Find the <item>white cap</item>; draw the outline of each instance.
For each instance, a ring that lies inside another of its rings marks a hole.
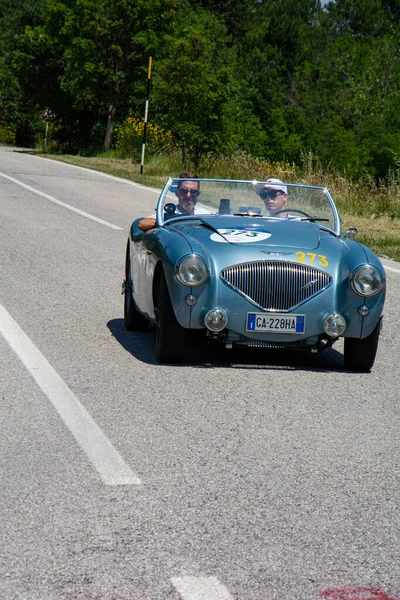
[[[255,191],[259,195],[265,190],[280,190],[287,194],[287,188],[281,180],[273,178],[270,178],[264,183],[258,186]]]

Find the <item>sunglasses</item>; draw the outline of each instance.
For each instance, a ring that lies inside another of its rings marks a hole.
[[[184,195],[190,194],[191,196],[195,197],[199,196],[200,192],[198,189],[191,189],[182,187],[178,189],[178,193],[180,193]]]
[[[285,193],[281,190],[272,190],[267,192],[263,192],[260,194],[260,198],[263,200],[265,200],[269,198],[271,199],[275,199],[278,195],[284,194]]]

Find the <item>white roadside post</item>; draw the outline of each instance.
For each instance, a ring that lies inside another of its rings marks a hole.
[[[145,108],[144,123],[143,136],[142,147],[141,160],[140,173],[143,174],[144,162],[145,149],[146,141],[146,135],[148,115],[149,97],[150,85],[151,71],[152,61],[152,57],[149,57],[148,73],[147,82],[146,99]]]

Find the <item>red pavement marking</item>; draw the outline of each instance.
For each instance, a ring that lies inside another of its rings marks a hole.
[[[368,588],[354,588],[352,589],[335,589],[327,590],[320,592],[320,596],[329,600],[396,600],[388,596],[382,591],[378,589]]]

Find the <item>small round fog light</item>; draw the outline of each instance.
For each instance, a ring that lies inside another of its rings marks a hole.
[[[364,317],[365,316],[366,316],[370,313],[370,309],[366,304],[362,304],[358,309],[359,314]]]
[[[206,314],[204,321],[207,328],[212,332],[216,333],[222,331],[226,327],[228,320],[227,314],[223,310],[219,309],[213,309]]]
[[[191,294],[186,297],[185,301],[188,306],[193,306],[196,304],[197,300],[195,296]]]
[[[339,337],[343,333],[346,328],[346,322],[344,318],[340,315],[335,313],[328,316],[324,319],[323,326],[325,333],[331,337]]]

